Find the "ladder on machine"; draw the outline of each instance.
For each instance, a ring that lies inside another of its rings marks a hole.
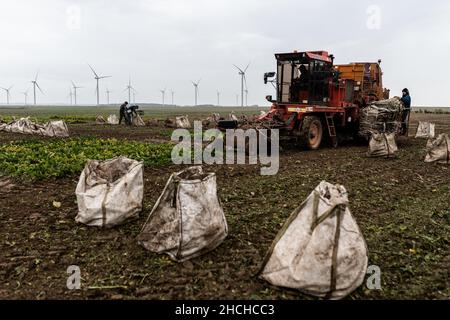
[[[338,140],[337,139],[336,128],[334,122],[334,115],[332,114],[328,114],[328,112],[325,116],[328,130],[329,136],[331,140],[333,147],[337,147]]]

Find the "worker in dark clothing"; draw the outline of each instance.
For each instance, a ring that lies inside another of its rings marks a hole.
[[[309,82],[310,76],[309,72],[305,65],[301,64],[303,65],[298,66],[297,69],[298,72],[296,77],[293,80],[291,87],[291,102],[300,102],[300,98],[301,94],[300,91],[307,91],[309,86]]]
[[[411,109],[411,98],[409,92],[409,91],[406,87],[402,92],[402,96],[401,100],[403,103],[405,107],[405,108],[402,115],[402,131],[405,135],[407,128],[407,123],[408,119]]]
[[[299,69],[301,73],[300,78],[300,83],[305,86],[309,83],[309,80],[310,76],[309,72],[305,66],[305,65],[302,64]]]
[[[120,116],[119,123],[120,125],[123,118],[126,122],[125,114],[126,108],[128,104],[128,103],[126,100],[120,107]]]

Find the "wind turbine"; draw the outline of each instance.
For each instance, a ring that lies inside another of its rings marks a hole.
[[[24,92],[20,92],[24,95],[25,101],[25,105],[27,105],[27,101],[28,93],[29,89],[28,89]]]
[[[10,89],[14,86],[10,86],[9,88],[0,87],[1,89],[5,90],[6,94],[7,102],[7,104],[9,104],[10,94]]]
[[[248,106],[248,89],[247,88],[244,90],[245,94],[245,106]]]
[[[160,91],[162,95],[162,104],[164,107],[165,103],[165,96],[166,88],[162,90],[160,90]]]
[[[201,80],[200,78],[197,82],[191,81],[195,89],[195,106],[197,106],[198,96],[198,86]]]
[[[73,102],[73,94],[71,86],[70,89],[68,97],[70,97],[70,103],[72,106]]]
[[[136,102],[136,95],[137,93],[134,89],[133,94],[133,104],[137,103]]]
[[[128,90],[128,101],[131,102],[131,91],[132,89],[135,93],[135,90],[133,86],[131,84],[131,78],[129,78],[129,80],[128,84],[125,89],[124,91]]]
[[[88,64],[90,68],[94,74],[94,78],[96,81],[96,87],[97,101],[97,105],[99,105],[99,80],[102,79],[112,77],[110,76],[99,76],[92,67],[92,66]]]
[[[77,105],[77,89],[82,88],[84,87],[76,86],[75,84],[72,80],[71,82],[72,82],[74,93],[73,91],[74,100],[74,104]],[[97,88],[98,90],[98,85]]]
[[[31,82],[33,85],[33,91],[34,101],[34,105],[36,105],[36,86],[41,92],[42,94],[43,92],[38,83],[37,82],[39,71],[38,71],[34,80],[31,81]]]
[[[250,64],[251,63],[249,63],[244,70],[243,70],[237,66],[233,64],[233,66],[239,70],[239,74],[241,77],[241,105],[243,108],[244,104],[244,84],[245,82],[245,87],[247,87],[246,82],[246,80],[245,75],[248,68]]]
[[[221,91],[220,93],[217,89],[217,106],[220,106],[220,97]]]
[[[111,91],[107,88],[106,92],[107,96],[107,102],[109,106],[110,103],[110,95]]]
[[[172,96],[171,104],[174,105],[174,95],[175,93],[172,89],[171,91],[171,98]]]

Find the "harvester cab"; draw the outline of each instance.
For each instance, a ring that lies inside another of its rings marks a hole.
[[[321,105],[325,106],[328,105],[330,94],[329,89],[329,85],[333,78],[334,73],[333,64],[333,56],[323,51],[305,52],[300,53],[296,52],[292,53],[276,54],[277,64],[277,79],[276,83],[277,91],[277,103],[288,104]]]

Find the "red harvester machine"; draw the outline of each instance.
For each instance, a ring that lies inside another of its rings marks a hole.
[[[259,121],[272,123],[272,128],[280,129],[280,138],[287,139],[294,139],[299,145],[311,149],[318,149],[327,138],[331,145],[336,147],[338,143],[338,138],[357,137],[359,129],[360,109],[372,101],[385,99],[389,98],[389,90],[383,89],[382,82],[381,59],[376,63],[353,63],[345,65],[333,65],[334,57],[324,51],[310,51],[308,52],[299,52],[275,54],[277,62],[277,72],[265,73],[264,78],[265,83],[271,82],[276,89],[277,95],[276,100],[269,96],[265,97],[272,105],[270,111],[259,119]]]

